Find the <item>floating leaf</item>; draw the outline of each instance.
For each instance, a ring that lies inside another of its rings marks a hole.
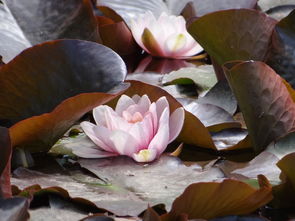
[[[294,1],[292,0],[259,0],[258,2],[258,6],[262,9],[261,10],[265,11],[271,8],[281,5],[287,5],[294,4]]]
[[[251,9],[255,8],[257,1],[258,0],[246,0],[248,1],[240,0],[205,0],[207,1],[199,0],[184,0],[180,1],[176,0],[167,0],[168,8],[175,14],[179,14],[184,7],[186,3],[191,2],[195,11],[197,16],[200,17],[206,14],[211,13],[217,11],[229,9],[249,8]]]
[[[272,40],[269,54],[266,63],[270,65],[274,70],[291,84],[294,89],[295,86],[295,79],[294,75],[295,61],[294,57],[295,55],[295,29],[294,25],[295,19],[295,10],[293,10],[287,17],[283,19],[276,25],[272,36]]]
[[[295,153],[291,153],[282,158],[277,164],[277,165],[280,169],[282,172],[281,176],[282,180],[282,184],[278,185],[273,188],[274,199],[272,203],[273,203],[276,208],[294,208],[295,200],[295,177],[293,171],[293,169],[295,165]]]
[[[129,28],[128,28],[126,24],[123,20],[116,12],[109,8],[105,7],[98,7],[101,12],[102,10],[103,14],[107,17],[98,16],[96,17],[98,22],[100,35],[102,42],[104,45],[109,47],[121,55],[125,55],[132,54],[137,52],[141,52],[141,50],[136,43]],[[106,18],[110,21],[104,22]],[[120,40],[118,42],[118,36],[120,36]]]
[[[163,76],[162,83],[162,84],[166,85],[175,84],[191,84],[193,83],[197,85],[200,89],[207,90],[214,86],[216,84],[217,80],[212,66],[208,65],[201,65],[203,66],[187,68],[182,68],[176,71],[173,71]]]
[[[103,208],[111,212],[121,216],[137,216],[147,208],[148,204],[151,206],[161,203],[165,203],[168,209],[177,195],[190,183],[201,181],[211,181],[224,177],[218,168],[209,168],[203,169],[201,165],[195,164],[189,167],[185,166],[179,159],[174,157],[162,156],[159,160],[151,164],[140,164],[127,157],[120,157],[105,159],[79,159],[80,165],[95,174],[98,178],[81,173],[81,171],[70,171],[66,174],[59,172],[51,173],[43,173],[22,168],[15,170],[12,179],[12,183],[22,189],[33,184],[37,183],[41,185],[43,189],[49,187],[58,186],[67,190],[71,198],[83,198],[93,203],[99,208]],[[52,163],[48,167],[53,168]]]
[[[29,215],[28,210],[29,204],[27,199],[22,197],[16,197],[7,199],[0,198],[0,213],[1,221],[24,221],[29,220]]]
[[[45,3],[41,0],[34,1],[26,0],[16,0],[12,1],[5,1],[3,5],[0,5],[0,18],[2,17],[0,26],[5,30],[1,32],[0,54],[4,57],[5,62],[9,61],[24,49],[32,45],[46,41],[51,40],[67,38],[87,40],[98,42],[100,42],[100,40],[97,23],[92,10],[92,3],[88,0],[74,0],[70,2],[65,0],[61,1],[57,0],[45,2]]]
[[[101,45],[92,42],[73,40],[58,40],[41,44],[28,49],[0,69],[0,93],[1,97],[0,112],[0,124],[7,126],[13,125],[10,129],[13,146],[20,145],[28,145],[30,151],[45,151],[57,141],[70,127],[77,120],[86,113],[95,107],[114,98],[119,91],[127,88],[120,83],[124,80],[126,73],[126,69],[124,63],[120,57],[111,50]],[[107,92],[114,89],[114,94],[96,93],[99,92]],[[116,90],[114,88],[120,85]]]
[[[262,151],[269,143],[291,131],[295,126],[295,105],[288,91],[279,75],[276,74],[270,67],[263,63],[250,61],[251,62],[234,63],[225,65],[225,70],[229,83],[237,99],[245,120],[255,151],[258,152]]]
[[[11,162],[10,162],[12,151],[10,139],[8,129],[3,127],[0,127],[0,198],[2,197],[6,198],[11,197],[10,175],[10,172]]]
[[[280,182],[279,175],[280,175],[280,171],[277,167],[276,165],[279,159],[273,154],[270,153],[266,151],[264,151],[257,156],[249,162],[240,163],[236,162],[229,161],[225,161],[220,164],[218,164],[218,167],[222,169],[225,174],[230,178],[235,178],[244,181],[248,179],[256,179],[256,177],[260,174],[262,174],[267,177],[267,178],[272,184],[276,184]]]
[[[295,140],[295,132],[292,132],[282,137],[277,140],[272,142],[267,148],[266,151],[271,153],[278,157],[280,159],[289,154],[295,152],[295,144],[294,146]]]
[[[267,16],[263,13],[255,10],[243,9],[230,9],[232,10],[219,11],[205,15],[195,21],[189,26],[188,30],[190,33],[201,45],[217,62],[220,65],[228,61],[237,60],[259,60],[263,61],[265,58],[273,29],[276,22],[275,20]]]
[[[223,81],[218,81],[216,85],[209,90],[204,97],[199,98],[197,101],[198,103],[215,105],[223,109],[232,115],[236,112],[237,108],[237,102],[235,97],[233,93],[226,80],[221,80]]]
[[[235,180],[227,179],[220,183],[215,182],[205,183],[198,183],[192,184],[186,188],[182,195],[179,196],[173,203],[172,208],[164,220],[174,221],[180,214],[187,214],[189,219],[195,219],[199,218],[208,219],[228,215],[238,215],[247,214],[268,203],[272,198],[271,187],[266,178],[260,175],[259,179],[261,188],[257,190],[245,183]]]
[[[235,121],[231,115],[223,109],[217,106],[210,104],[200,104],[196,102],[193,102],[189,104],[184,106],[186,110],[190,112],[196,116],[208,129],[209,131],[214,132],[229,128],[240,128],[241,126],[239,122]]]

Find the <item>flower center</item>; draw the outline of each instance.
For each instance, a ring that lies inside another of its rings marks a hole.
[[[127,111],[123,111],[122,115],[124,119],[130,123],[135,123],[139,122],[143,120],[143,117],[141,113],[139,112],[135,112],[133,115]]]

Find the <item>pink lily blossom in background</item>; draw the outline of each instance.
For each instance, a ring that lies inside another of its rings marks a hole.
[[[154,56],[161,57],[171,58],[176,59],[182,59],[187,58],[200,53],[203,49],[193,38],[187,31],[185,19],[181,16],[167,15],[164,11],[157,20],[151,11],[148,12],[137,18],[137,20],[131,20],[130,28],[134,38],[138,45],[148,53]]]
[[[123,94],[118,101],[115,110],[106,105],[99,106],[93,109],[93,116],[96,124],[88,122],[82,122],[81,126],[85,133],[97,146],[96,150],[92,149],[80,149],[73,152],[80,157],[91,158],[124,155],[128,156],[139,162],[150,162],[158,158],[164,151],[169,143],[173,141],[179,134],[182,128],[184,121],[184,110],[182,107],[178,108],[170,115],[169,103],[164,95],[155,102],[151,102],[147,95],[140,96],[136,94],[131,98]]]

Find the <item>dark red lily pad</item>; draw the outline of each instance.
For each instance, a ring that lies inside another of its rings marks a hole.
[[[99,42],[99,35],[96,20],[92,10],[92,4],[90,0],[76,0],[70,1],[62,0],[54,0],[45,2],[41,0],[36,1],[26,0],[14,0],[5,2],[18,24],[29,41],[33,44],[37,44],[45,41],[66,38],[72,38],[84,40],[89,40]]]
[[[277,164],[277,165],[280,169],[282,171],[281,175],[282,183],[279,185],[274,187],[273,189],[274,199],[272,203],[277,208],[293,208],[294,210],[295,200],[295,178],[294,174],[293,169],[295,165],[295,153],[291,153],[282,158]]]
[[[114,11],[110,8],[101,6],[97,8],[105,15],[96,17],[98,23],[101,40],[104,45],[109,47],[121,55],[127,55],[142,51],[137,44],[134,39],[130,30],[122,18]],[[120,36],[120,40],[118,40],[118,36]]]
[[[7,198],[12,196],[11,195],[10,176],[10,162],[12,150],[11,145],[8,129],[3,127],[0,127],[0,198],[3,197]]]
[[[227,179],[220,183],[215,182],[205,183],[198,183],[192,184],[186,188],[182,195],[179,196],[173,203],[171,211],[166,215],[164,215],[163,220],[176,221],[178,216],[182,214],[187,214],[189,219],[196,219],[201,218],[206,219],[215,218],[220,216],[233,215],[240,215],[247,214],[266,204],[272,199],[271,186],[265,177],[259,175],[260,189],[256,189],[245,183],[235,180]]]
[[[188,0],[184,1],[168,0],[168,5],[171,11],[172,10],[175,14],[179,14],[183,7],[186,1],[187,2],[192,2],[192,5],[196,13],[196,16],[200,17],[206,14],[221,10],[234,9],[247,8],[252,9],[256,7],[257,1],[258,0],[246,0],[248,1],[242,0],[205,0],[207,1],[199,0]]]
[[[217,62],[220,65],[228,61],[235,60],[258,60],[262,61],[265,59],[273,28],[277,22],[263,13],[255,10],[245,9],[230,9],[232,10],[219,11],[205,15],[198,19],[189,26],[188,31]]]
[[[108,101],[117,95],[114,94],[127,87],[124,84],[115,89],[115,87],[121,84],[126,75],[126,68],[124,63],[118,55],[106,47],[92,42],[73,40],[58,40],[41,44],[28,49],[0,69],[0,93],[1,97],[0,112],[0,123],[5,126],[12,126],[10,130],[13,146],[20,145],[30,145],[29,150],[39,151],[46,150],[58,140],[75,121],[96,106]],[[108,95],[104,93],[112,90],[112,88],[114,93]]]
[[[234,93],[237,99],[245,120],[255,151],[258,152],[262,151],[269,143],[291,131],[295,126],[295,105],[289,93],[280,76],[275,73],[271,68],[262,62],[258,62],[248,61],[250,62],[234,63],[229,63],[225,65],[225,70],[227,78]]]
[[[287,17],[283,19],[276,25],[272,36],[272,40],[270,49],[266,63],[270,65],[274,70],[291,84],[294,89],[295,85],[295,79],[294,75],[295,63],[295,24],[294,26],[295,20],[295,10],[293,10]]]

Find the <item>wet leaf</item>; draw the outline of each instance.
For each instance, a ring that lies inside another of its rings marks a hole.
[[[259,0],[258,2],[258,6],[262,9],[261,10],[265,11],[271,8],[281,5],[287,5],[294,4],[294,1],[292,0]]]
[[[295,152],[295,145],[294,147],[295,139],[295,132],[292,132],[282,137],[277,140],[272,142],[267,148],[266,151],[271,153],[278,157],[280,159],[289,154]]]
[[[217,106],[210,104],[200,104],[196,102],[193,102],[189,104],[184,106],[185,109],[193,114],[207,127],[209,131],[214,132],[220,131],[224,129],[231,128],[240,128],[241,126],[239,122],[235,121],[231,115],[223,109]]]
[[[294,60],[295,52],[295,39],[294,41],[295,33],[295,28],[294,24],[295,20],[295,10],[293,10],[287,17],[283,19],[276,25],[272,36],[272,40],[269,53],[268,58],[266,63],[270,65],[275,71],[290,83],[294,89],[295,83],[294,73],[295,63],[295,58]]]
[[[211,13],[217,11],[229,9],[250,8],[250,9],[255,8],[257,1],[258,0],[250,0],[246,1],[242,0],[209,0],[205,1],[201,0],[185,0],[181,1],[173,0],[167,0],[168,8],[175,14],[179,14],[187,2],[192,2],[197,16],[200,17],[208,13]]]
[[[256,179],[259,174],[262,174],[267,177],[268,180],[273,184],[278,184],[280,181],[279,177],[280,173],[280,171],[276,165],[279,160],[276,156],[266,151],[264,151],[257,156],[249,162],[240,163],[231,161],[224,161],[218,165],[226,175],[226,176],[230,178],[234,178],[238,179],[242,181],[246,181],[248,179]]]
[[[135,19],[138,15],[143,14],[148,10],[152,12],[157,18],[163,11],[168,12],[168,9],[165,3],[161,0],[152,0],[148,1],[142,0],[125,0],[123,6],[121,1],[119,0],[101,0],[99,1],[98,2],[98,6],[106,6],[116,11],[124,20],[127,24],[130,24],[131,19]]]
[[[0,182],[0,198],[2,197],[6,198],[11,197],[10,174],[11,162],[10,163],[11,158],[12,150],[8,129],[3,127],[0,127]]]
[[[173,71],[163,76],[162,83],[162,84],[166,85],[175,84],[190,84],[194,83],[195,84],[203,90],[207,90],[214,86],[216,84],[217,80],[214,71],[213,67],[209,65],[201,65],[203,66],[188,68],[182,68],[176,71]]]
[[[97,16],[96,18],[98,22],[99,30],[102,43],[106,46],[109,47],[121,55],[127,55],[132,54],[137,52],[141,52],[141,50],[138,46],[133,37],[131,32],[124,21],[123,20],[116,12],[111,9],[107,7],[98,7],[100,11],[104,12],[103,13],[106,17],[101,16]],[[118,42],[118,36],[120,36],[120,40]],[[105,21],[107,17],[108,21],[106,23]]]
[[[161,221],[161,219],[159,215],[155,212],[156,211],[151,208],[149,206],[148,208],[144,214],[143,221]]]
[[[192,184],[186,188],[184,192],[173,202],[172,208],[168,215],[169,220],[173,221],[179,214],[187,214],[189,219],[193,219],[202,218],[207,219],[229,215],[238,215],[247,214],[268,203],[272,198],[271,189],[270,185],[265,177],[260,176],[259,178],[261,186],[259,190],[255,189],[247,184],[236,180],[227,179],[222,182],[198,183]]]
[[[282,158],[277,164],[277,165],[280,169],[282,172],[281,176],[282,180],[282,184],[278,185],[273,188],[274,199],[272,203],[273,203],[276,208],[294,208],[295,200],[295,177],[293,171],[293,169],[295,165],[295,153],[291,153]]]
[[[0,213],[1,221],[24,221],[29,220],[29,215],[28,210],[29,204],[27,199],[22,197],[16,197],[7,199],[0,198]]]
[[[0,69],[0,94],[2,100],[0,106],[0,124],[7,126],[12,126],[10,130],[13,146],[21,145],[23,146],[28,145],[30,151],[46,151],[51,146],[82,116],[96,106],[108,101],[116,96],[115,95],[127,87],[121,84],[125,77],[126,71],[124,63],[119,56],[109,49],[101,45],[91,42],[72,40],[58,40],[41,44],[26,50],[20,55]],[[113,94],[106,94],[101,92],[110,92],[113,88]]]
[[[295,125],[295,105],[288,91],[279,75],[276,74],[270,67],[263,63],[250,61],[250,62],[235,63],[229,64],[224,68],[230,85],[237,99],[245,120],[255,151],[258,152],[262,151],[269,143],[291,131]]]
[[[247,131],[243,129],[233,128],[229,128],[218,132],[212,133],[212,138],[214,142],[217,149],[220,150],[232,150],[250,148],[252,147],[252,144],[248,136],[248,132]]]
[[[235,97],[233,93],[226,80],[222,80],[224,81],[218,81],[216,85],[209,90],[204,97],[199,98],[197,101],[198,103],[215,105],[223,109],[232,115],[236,112],[237,108],[237,102]]]
[[[287,5],[281,5],[271,8],[266,11],[267,14],[273,18],[279,21],[280,20],[284,18],[289,14],[291,13],[291,11],[295,9],[295,4],[291,4]]]
[[[276,22],[275,20],[258,11],[246,9],[230,9],[232,10],[219,11],[205,15],[195,21],[189,26],[188,31],[215,60],[220,65],[228,61],[235,60],[259,60],[263,61],[265,58],[273,29]]]
[[[81,171],[70,171],[66,174],[60,172],[50,173],[43,173],[26,169],[16,169],[12,178],[12,183],[22,189],[28,186],[38,183],[44,188],[58,186],[67,190],[71,198],[83,198],[93,203],[99,208],[103,208],[117,215],[124,216],[137,216],[146,209],[148,205],[152,206],[161,203],[165,203],[168,209],[177,195],[190,183],[202,181],[210,181],[223,178],[223,175],[218,168],[209,168],[203,169],[201,165],[195,164],[189,167],[185,166],[179,159],[172,157],[162,156],[159,160],[151,164],[138,164],[131,159],[126,157],[120,157],[105,159],[80,159],[79,163],[97,176],[97,178],[83,174]]]
[[[15,56],[20,53],[24,49],[29,47],[29,46],[49,40],[68,38],[77,39],[88,40],[100,42],[97,23],[92,10],[92,3],[88,0],[74,0],[70,2],[57,0],[45,2],[39,0],[35,1],[25,0],[14,0],[12,1],[7,1],[2,5],[0,5],[0,16],[6,19],[1,19],[2,26],[5,31],[1,32],[0,54],[4,57],[4,61],[8,62]]]

